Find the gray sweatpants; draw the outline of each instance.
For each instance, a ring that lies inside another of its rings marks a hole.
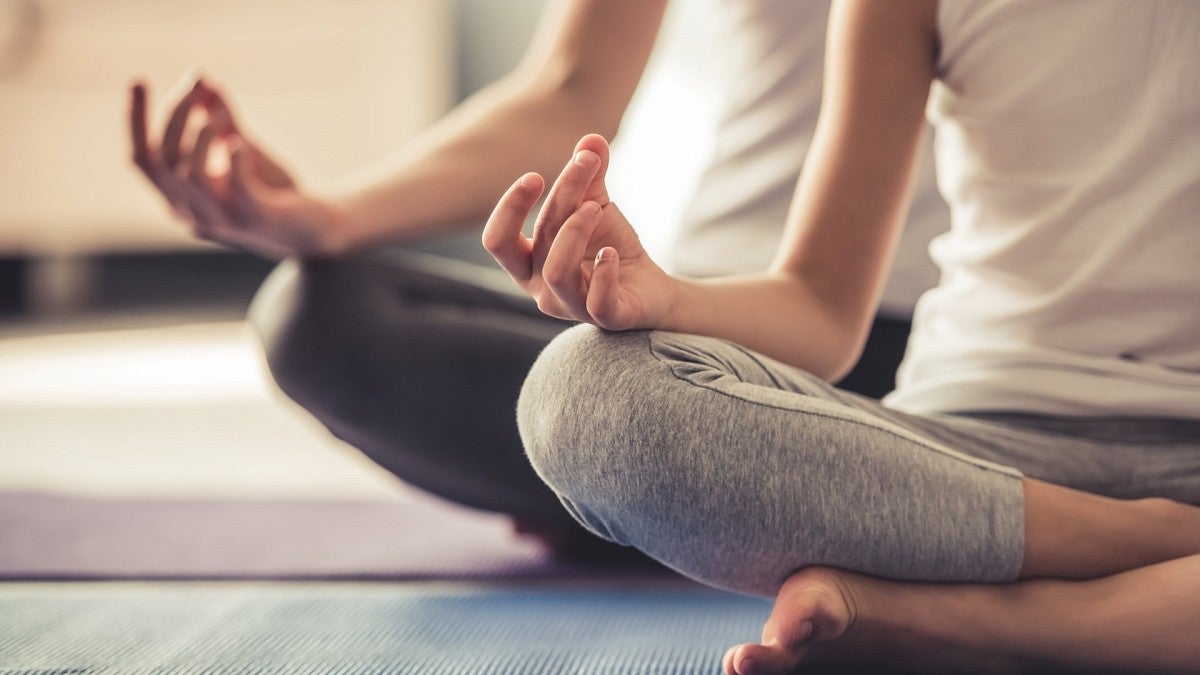
[[[601,537],[636,547],[669,566],[709,585],[770,596],[797,567],[819,564],[906,580],[1000,582],[1015,579],[1022,564],[1024,537],[1022,474],[1096,493],[1123,498],[1162,496],[1200,504],[1200,421],[1137,419],[1069,419],[1011,415],[907,415],[835,388],[801,371],[722,340],[663,332],[610,333],[580,325],[557,337],[541,354],[525,382],[518,406],[519,432],[534,467],[576,519]]]

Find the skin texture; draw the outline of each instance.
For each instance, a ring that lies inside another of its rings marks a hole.
[[[516,184],[505,193],[484,232],[484,242],[503,267],[517,266],[515,277],[549,313],[614,329],[653,327],[725,338],[831,381],[847,373],[861,353],[909,202],[936,49],[932,3],[890,3],[871,14],[883,44],[868,50],[831,50],[823,110],[789,217],[782,247],[773,267],[767,273],[700,283],[666,276],[637,247],[621,250],[632,231],[615,210],[605,208],[589,244],[562,247],[573,255],[581,249],[591,257],[607,250],[599,266],[580,261],[578,275],[567,276],[556,260],[543,270],[544,258],[560,228],[570,237],[591,226],[591,213],[581,212],[569,223],[569,207],[584,208],[590,194],[603,195],[603,170],[593,174],[588,167],[568,164],[557,180],[566,188],[552,188],[548,204],[539,217],[545,223],[529,242],[535,255],[525,262],[515,238],[515,216],[529,212],[540,194],[534,182]],[[927,12],[927,24],[908,34],[885,29],[915,7]],[[597,151],[600,138],[585,138],[576,149]],[[604,265],[615,263],[621,282],[613,285]],[[535,265],[530,279],[521,278],[526,264]],[[580,194],[585,179],[597,184]],[[567,199],[583,193],[582,202]]]
[[[335,246],[326,235],[334,230],[335,215],[329,206],[303,193],[287,171],[241,134],[223,94],[204,81],[197,78],[176,104],[157,143],[147,133],[147,86],[138,82],[131,90],[130,125],[134,162],[164,197],[177,215],[187,221],[196,237],[222,242],[276,258],[292,253],[310,253]],[[189,121],[199,116],[203,121],[188,130]],[[216,173],[211,167],[218,161],[224,168]]]
[[[823,110],[809,159],[798,185],[781,252],[769,274],[699,283],[666,275],[643,251],[630,225],[609,200],[603,184],[608,149],[600,136],[584,136],[552,187],[530,239],[519,229],[546,187],[541,175],[527,174],[510,187],[495,208],[482,236],[485,247],[546,313],[610,329],[656,328],[724,337],[831,380],[856,358],[907,204],[925,100],[937,53],[935,2],[873,3],[860,1],[834,4]],[[1180,636],[1200,626],[1200,509],[1163,500],[1120,501],[1025,479],[1026,547],[1020,582],[1000,586],[897,583],[833,569],[800,569],[782,584],[760,643],[734,646],[722,663],[728,674],[787,673],[811,661],[900,664],[932,671],[1035,672],[1049,664],[1087,669],[1119,668],[1157,672],[1200,672],[1200,650]]]
[[[535,298],[541,311],[559,318],[585,320],[615,331],[663,324],[675,303],[675,281],[648,257],[632,227],[610,200],[603,180],[610,152],[606,140],[592,133],[579,141],[572,156],[554,184],[537,219],[532,238],[525,238],[520,229],[544,190],[544,180],[534,172],[521,177],[503,196],[484,229],[483,245],[518,284]]]
[[[1088,581],[1038,580],[1003,586],[902,584],[832,569],[814,568],[795,573],[782,587],[759,643],[731,647],[722,659],[725,674],[752,675],[793,672],[802,665],[815,663],[901,665],[925,672],[1026,673],[1063,672],[1200,673],[1200,648],[1190,636],[1200,624],[1200,556],[1189,556]]]
[[[337,255],[374,244],[456,232],[484,220],[512,177],[531,167],[548,173],[559,160],[561,149],[591,130],[613,136],[644,70],[665,10],[666,0],[561,0],[550,7],[521,64],[513,72],[461,104],[379,166],[368,169],[337,189],[311,190],[292,178],[280,160],[248,135],[227,95],[209,80],[186,75],[170,101],[162,130],[155,134],[147,118],[149,91],[144,82],[130,85],[129,119],[134,162],[196,236],[271,257]]]

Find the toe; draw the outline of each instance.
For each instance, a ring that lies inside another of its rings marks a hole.
[[[796,590],[785,589],[780,595],[767,622],[764,626],[762,637],[764,644],[776,643],[788,649],[796,649],[812,637],[815,631],[816,622],[823,614],[824,595],[819,588],[801,588]]]
[[[735,675],[785,675],[795,670],[800,664],[799,654],[786,650],[778,645],[760,645],[746,644],[738,647],[732,657]]]
[[[811,570],[798,573],[785,582],[763,631],[763,642],[769,644],[773,641],[792,649],[807,643],[828,641],[841,636],[852,622],[853,613],[835,574],[822,570]]]

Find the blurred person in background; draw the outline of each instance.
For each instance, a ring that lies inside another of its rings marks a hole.
[[[409,483],[463,504],[513,515],[518,528],[539,536],[564,556],[596,562],[628,559],[627,553],[579,528],[528,464],[517,433],[514,412],[521,383],[541,349],[572,322],[548,317],[499,271],[390,246],[479,229],[513,176],[531,168],[547,175],[564,160],[564,149],[588,131],[615,136],[656,40],[666,7],[666,0],[564,0],[550,5],[522,63],[508,76],[475,95],[403,148],[383,170],[335,197],[296,184],[280,158],[244,135],[226,95],[213,83],[198,78],[174,101],[160,133],[148,129],[146,86],[133,86],[131,117],[135,162],[197,236],[273,258],[286,258],[260,291],[251,312],[277,385],[336,434]],[[701,177],[671,254],[671,269],[692,277],[755,272],[769,265],[816,122],[821,90],[828,0],[734,0],[716,3],[723,67],[713,74],[722,103],[714,154]],[[910,220],[913,236],[876,326],[881,339],[852,382],[876,397],[889,390],[915,296],[926,286],[923,243],[949,225],[946,207],[936,194],[927,165]],[[215,169],[213,157],[228,153],[228,167]]]
[[[483,233],[485,247],[546,314],[583,323],[560,334],[539,356],[522,388],[517,421],[530,461],[582,525],[613,542],[634,546],[674,569],[713,586],[777,598],[760,640],[728,650],[723,665],[729,675],[784,674],[812,660],[899,665],[918,671],[1200,673],[1200,370],[1200,77],[1200,4],[1188,0],[1023,2],[1019,0],[838,0],[831,11],[825,100],[778,255],[767,271],[699,280],[667,273],[652,260],[604,186],[608,145],[600,135],[585,135],[549,190],[531,239],[520,228],[548,185],[538,172],[521,175],[499,201]],[[953,215],[953,230],[934,242],[943,280],[921,298],[898,386],[882,403],[830,386],[853,364],[863,344],[907,210],[927,109],[937,132],[938,176]]]

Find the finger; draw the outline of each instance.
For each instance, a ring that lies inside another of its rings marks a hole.
[[[265,198],[261,193],[262,189],[249,166],[253,160],[248,146],[236,135],[227,139],[230,156],[229,189],[229,208],[234,223],[239,224],[261,221],[262,205]]]
[[[588,287],[581,270],[581,261],[585,260],[587,246],[600,220],[601,208],[597,203],[588,201],[583,203],[576,212],[571,215],[563,225],[553,243],[541,271],[542,277],[547,286],[577,320],[591,321],[587,309]]]
[[[730,661],[733,667],[733,672],[739,675],[786,675],[794,672],[800,664],[800,659],[775,646],[744,644],[733,649]]]
[[[828,596],[820,587],[800,589],[785,596],[781,593],[763,629],[762,638],[765,644],[775,643],[791,648],[795,648],[818,636],[818,628],[824,625],[829,633],[840,634],[833,617],[827,607]]]
[[[514,280],[523,285],[532,277],[532,244],[522,233],[522,228],[529,213],[544,189],[544,181],[538,174],[528,173],[512,185],[500,199],[484,227],[482,238],[483,246],[510,275]]]
[[[248,163],[252,168],[258,184],[279,188],[287,188],[294,187],[294,183],[286,169],[267,154],[253,144],[246,141],[242,134],[241,128],[225,95],[220,89],[214,87],[208,79],[202,79],[199,84],[202,90],[198,103],[214,116],[223,119],[227,127],[227,133],[237,134],[246,147]]]
[[[597,252],[589,282],[586,300],[586,310],[600,327],[616,330],[625,329],[631,320],[628,309],[623,306],[620,296],[619,277],[620,258],[617,251],[611,247],[604,247]]]
[[[212,86],[208,81],[202,79],[197,82],[201,90],[198,101],[215,116],[224,118],[230,130],[238,132],[238,127],[232,111],[223,93],[218,89]]]
[[[129,113],[130,133],[133,151],[133,161],[145,173],[150,176],[149,164],[154,161],[153,152],[149,142],[146,119],[147,115],[147,89],[145,83],[137,82],[131,88],[131,95]]]
[[[210,159],[210,151],[213,143],[224,131],[226,127],[221,120],[215,120],[203,127],[197,135],[195,145],[191,154],[186,160],[187,178],[197,190],[201,194],[208,199],[216,201],[218,197],[213,181],[207,170]]]
[[[138,82],[132,86],[129,115],[130,131],[133,148],[133,160],[135,164],[164,197],[174,211],[182,217],[190,219],[192,216],[185,197],[175,184],[176,180],[166,171],[149,139],[147,124],[148,90],[144,83]]]
[[[539,267],[544,260],[560,227],[579,207],[591,181],[599,169],[600,159],[596,153],[590,150],[584,150],[575,154],[566,165],[555,182],[535,223],[533,240],[534,254],[534,267]]]
[[[181,153],[180,146],[188,118],[193,108],[197,103],[204,92],[201,81],[197,79],[193,85],[175,106],[168,120],[163,136],[160,150],[162,162],[169,170],[174,171],[178,165]]]
[[[583,197],[584,200],[595,201],[604,207],[611,201],[607,192],[605,179],[610,162],[610,148],[608,143],[601,135],[592,133],[584,136],[576,145],[575,153],[586,150],[596,153],[600,160],[599,168]]]

